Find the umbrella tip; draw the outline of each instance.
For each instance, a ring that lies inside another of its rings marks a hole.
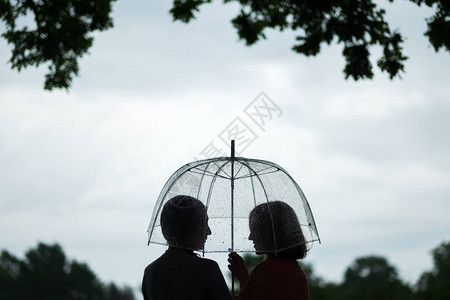
[[[231,140],[231,158],[234,159],[235,157],[235,140]]]

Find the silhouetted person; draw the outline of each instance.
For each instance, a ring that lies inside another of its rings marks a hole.
[[[249,220],[250,232],[249,239],[253,241],[257,255],[264,254],[264,260],[255,267],[250,275],[243,259],[234,252],[229,254],[229,269],[239,280],[241,288],[240,294],[234,299],[245,300],[308,300],[308,284],[307,277],[296,260],[305,257],[307,250],[304,237],[297,217],[294,210],[287,203],[277,201],[257,205],[250,213]]]
[[[207,222],[208,219],[205,206],[198,200],[189,196],[180,195],[170,199],[164,206],[161,213],[161,227],[163,235],[169,246],[168,250],[159,258],[146,267],[143,278],[142,291],[145,300],[186,300],[221,299],[228,300],[232,298],[218,265],[215,261],[198,257],[193,251],[202,249],[207,237],[211,232]]]

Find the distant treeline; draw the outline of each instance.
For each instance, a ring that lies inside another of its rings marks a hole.
[[[315,274],[311,264],[300,261],[301,266],[308,276],[309,284],[309,300],[450,300],[450,242],[444,242],[432,251],[433,261],[433,268],[428,271],[424,271],[416,284],[410,285],[404,282],[399,276],[397,271],[385,258],[378,256],[369,256],[357,258],[346,270],[342,283],[329,282]],[[248,267],[251,269],[262,260],[261,256],[246,254],[243,257]]]
[[[0,300],[77,300],[81,299],[90,300],[135,300],[132,288],[126,286],[121,288],[112,283],[103,284],[85,263],[80,263],[74,260],[70,261],[67,259],[62,249],[58,244],[50,245],[39,243],[36,248],[28,250],[23,260],[16,257],[5,250],[1,251],[0,262]]]
[[[58,244],[50,245],[39,243],[36,247],[27,251],[24,259],[19,259],[5,250],[1,251],[0,262],[0,300],[76,300],[80,299],[91,300],[135,300],[133,290],[127,286],[120,288],[113,283],[103,284],[90,269],[87,264],[67,259],[62,249]],[[450,242],[443,242],[432,251],[433,261],[433,266],[431,270],[423,272],[416,284],[410,285],[404,282],[398,275],[397,271],[385,258],[377,256],[369,256],[357,258],[347,269],[342,283],[328,282],[314,273],[311,265],[300,262],[309,279],[310,300],[398,300],[450,300]],[[244,255],[247,265],[251,268],[261,260],[261,256],[249,255]]]

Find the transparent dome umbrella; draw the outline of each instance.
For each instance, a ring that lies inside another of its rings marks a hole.
[[[204,216],[203,224],[208,224],[211,232],[204,243],[202,249],[190,249],[206,252],[255,252],[254,244],[258,241],[249,240],[250,231],[249,226],[249,214],[258,204],[280,201],[290,205],[299,221],[292,220],[292,216],[287,216],[282,220],[284,231],[289,230],[298,235],[299,226],[303,235],[300,243],[298,239],[284,239],[276,236],[280,231],[274,229],[277,221],[271,219],[264,230],[269,233],[272,243],[266,243],[266,246],[260,246],[259,252],[277,252],[304,243],[309,247],[312,243],[320,240],[311,209],[305,196],[300,187],[284,169],[276,164],[268,161],[238,157],[234,156],[234,141],[231,141],[231,157],[221,157],[191,162],[178,169],[168,180],[164,186],[157,200],[148,229],[148,244],[153,243],[184,248],[183,245],[169,245],[163,235],[161,228],[161,213],[164,205],[173,197],[179,195],[186,195],[199,199],[205,206],[208,214]],[[274,217],[275,212],[271,211],[269,206],[269,218]],[[208,226],[202,226],[206,237]]]

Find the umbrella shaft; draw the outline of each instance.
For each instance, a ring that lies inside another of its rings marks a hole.
[[[232,161],[231,164],[231,187],[231,250],[234,251],[234,161]]]
[[[234,169],[235,149],[235,141],[231,139],[231,251],[234,251]]]

